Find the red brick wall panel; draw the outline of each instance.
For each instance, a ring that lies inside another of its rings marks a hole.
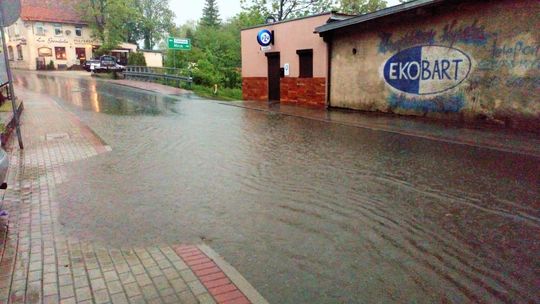
[[[263,101],[268,101],[268,83],[267,78],[263,77],[250,77],[248,78],[242,78],[242,91],[244,100]]]
[[[300,78],[286,77],[280,79],[280,89],[281,101],[282,103],[302,105],[317,107],[326,107],[326,78]],[[253,77],[251,78],[243,78],[243,100],[268,101],[268,83],[267,78],[261,77]]]
[[[281,102],[285,103],[321,107],[325,107],[326,103],[326,78],[297,78],[287,77],[281,79]]]

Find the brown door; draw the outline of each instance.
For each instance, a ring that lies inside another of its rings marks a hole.
[[[268,67],[268,96],[270,101],[280,101],[280,77],[281,73],[280,66],[280,53],[267,53]]]

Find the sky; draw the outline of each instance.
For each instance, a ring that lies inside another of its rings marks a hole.
[[[170,7],[176,15],[176,20],[177,24],[182,24],[190,20],[197,20],[201,17],[203,8],[204,6],[205,0],[170,0]],[[221,18],[224,20],[233,16],[241,11],[240,4],[240,0],[217,0],[220,12]],[[399,4],[399,0],[387,0],[389,6]]]

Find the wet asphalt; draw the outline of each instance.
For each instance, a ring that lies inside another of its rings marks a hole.
[[[192,95],[168,96],[121,86],[87,77],[66,77],[17,71],[16,86],[53,97],[60,106],[74,113],[112,148],[112,152],[71,164],[67,169],[68,181],[58,186],[55,193],[60,205],[60,220],[70,235],[115,247],[157,244],[206,243],[222,255],[271,303],[333,303],[534,302],[540,300],[540,158],[454,144],[267,112],[256,111],[205,100]]]

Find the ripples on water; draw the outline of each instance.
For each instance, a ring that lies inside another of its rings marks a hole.
[[[164,97],[93,81],[18,75],[17,83],[30,89],[58,96],[61,104],[80,115],[114,150],[109,155],[73,165],[71,181],[59,188],[67,226],[74,233],[91,230],[98,241],[135,245],[149,242],[191,242],[203,236],[243,273],[273,303],[393,302],[534,302],[539,300],[540,272],[539,258],[540,208],[538,159],[436,142],[297,118],[235,108],[207,102]]]

